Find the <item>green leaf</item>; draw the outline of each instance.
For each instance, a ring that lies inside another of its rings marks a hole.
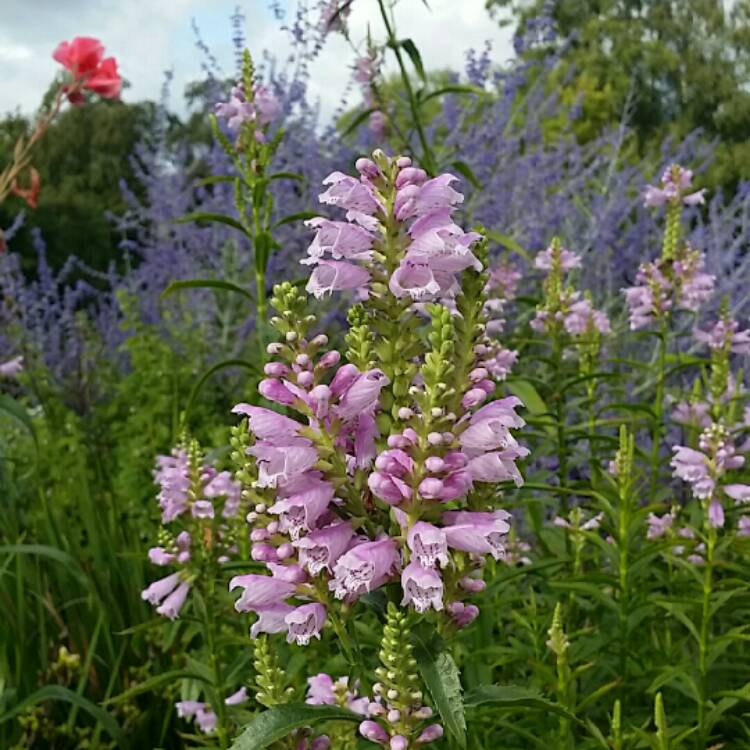
[[[274,224],[273,229],[283,225],[299,221],[307,220],[319,217],[319,213],[312,211],[303,211],[285,216]]]
[[[283,172],[278,172],[273,174],[268,177],[269,180],[289,179],[303,182],[307,179],[304,176],[297,173],[285,171]]]
[[[219,183],[231,183],[234,181],[235,177],[231,175],[213,175],[200,179],[195,182],[195,187],[201,187]]]
[[[369,108],[364,110],[354,117],[344,128],[340,135],[342,139],[356,130],[358,126],[362,124],[370,115],[378,110],[375,108]]]
[[[261,274],[265,273],[273,244],[272,236],[268,231],[262,231],[255,238],[254,243],[255,263],[256,271]]]
[[[47,558],[62,565],[85,586],[89,586],[89,580],[77,561],[68,553],[55,547],[37,544],[12,544],[0,546],[0,555],[28,555]]]
[[[36,449],[38,453],[38,440],[35,428],[31,417],[27,410],[16,400],[9,395],[0,393],[0,412],[4,412],[14,418],[24,427],[28,430],[34,442]]]
[[[555,713],[572,721],[579,721],[572,713],[564,707],[545,698],[540,694],[528,689],[513,685],[481,685],[467,692],[464,698],[464,703],[467,708],[472,708],[489,703],[493,704],[493,708],[498,710],[505,709],[528,708],[535,709],[550,713]]]
[[[470,182],[474,187],[480,190],[482,189],[482,185],[468,164],[460,160],[451,161],[451,166]]]
[[[493,231],[486,231],[484,232],[488,239],[498,244],[515,253],[528,262],[531,262],[531,257],[527,251],[514,239],[504,234]]]
[[[428,644],[415,636],[414,656],[420,668],[421,674],[446,728],[461,748],[466,748],[466,727],[459,669],[450,655],[443,649],[441,641],[434,637]]]
[[[198,211],[200,212],[192,212],[174,220],[174,223],[188,223],[202,221],[220,223],[231,227],[241,232],[247,236],[250,236],[247,230],[240,221],[233,217],[222,214]]]
[[[168,683],[181,679],[191,679],[203,682],[205,678],[201,675],[187,670],[171,670],[154,676],[140,683],[120,694],[105,701],[105,705],[111,704],[115,704],[127,701],[137,695],[149,692],[162,685]]]
[[[248,725],[243,730],[231,746],[230,750],[262,750],[274,742],[286,738],[294,729],[324,721],[347,721],[360,723],[363,717],[346,709],[330,705],[311,705],[299,703],[291,703],[276,706],[261,713]]]
[[[190,280],[172,281],[162,293],[161,297],[166,297],[180,290],[196,288],[205,288],[218,289],[235,292],[243,295],[255,303],[254,298],[250,292],[238,285],[225,281],[214,279],[190,279]]]
[[[427,78],[420,53],[417,47],[411,38],[398,41],[398,44],[402,47],[409,57],[418,75],[423,82],[427,83]]]
[[[192,408],[193,404],[205,382],[214,374],[223,369],[230,367],[242,367],[251,370],[253,373],[258,374],[258,369],[253,363],[240,359],[227,359],[215,364],[206,370],[195,383],[192,388],[187,401],[185,409],[185,417],[187,418]]]
[[[482,96],[486,96],[487,92],[482,88],[475,86],[459,84],[451,84],[439,88],[424,96],[421,100],[422,104],[432,99],[448,94],[472,94]]]
[[[61,685],[46,685],[14,705],[12,709],[0,717],[0,723],[7,721],[31,706],[50,700],[62,701],[74,704],[91,715],[93,719],[103,727],[119,746],[124,746],[124,737],[119,726],[113,717],[101,708],[84,697]]]

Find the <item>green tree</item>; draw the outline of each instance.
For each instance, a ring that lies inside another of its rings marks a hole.
[[[669,132],[680,137],[699,127],[710,137],[721,139],[716,177],[728,183],[750,172],[750,0],[563,0],[551,4],[546,0],[487,0],[487,6],[508,22],[507,11],[523,32],[532,20],[549,11],[565,44],[555,73],[564,101],[582,97],[583,116],[575,128],[578,137],[593,137],[606,124],[619,120],[626,110],[643,152]],[[527,54],[538,55],[553,53],[556,42],[532,48]]]
[[[33,164],[40,173],[42,186],[38,208],[30,212],[25,228],[14,241],[13,248],[21,254],[27,270],[34,268],[35,257],[31,247],[31,227],[40,227],[48,247],[48,256],[53,266],[60,266],[69,254],[74,254],[90,265],[103,270],[117,254],[117,237],[106,215],[107,211],[117,212],[125,209],[119,182],[124,179],[133,187],[137,184],[130,160],[136,144],[145,137],[153,126],[156,109],[152,102],[132,104],[107,101],[94,101],[84,106],[68,108],[51,127],[34,151]],[[0,165],[7,162],[18,134],[31,132],[32,121],[17,114],[10,114],[0,121]],[[7,226],[17,212],[25,207],[20,199],[12,197],[0,207],[0,226]]]

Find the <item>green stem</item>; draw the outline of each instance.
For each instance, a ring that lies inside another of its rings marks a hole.
[[[555,409],[557,436],[558,478],[561,491],[559,495],[560,501],[561,515],[567,517],[569,509],[567,492],[563,491],[567,488],[568,462],[568,455],[565,432],[565,397],[559,387],[562,381],[562,367],[563,347],[559,332],[555,331],[553,335],[553,370],[554,386],[553,397]]]
[[[216,731],[219,745],[222,750],[229,748],[230,740],[228,729],[226,706],[223,699],[223,680],[215,646],[216,636],[216,626],[214,614],[215,588],[215,579],[212,570],[208,577],[209,582],[207,587],[205,605],[205,616],[203,624],[205,642],[208,651],[214,689],[214,693],[216,697],[214,708],[217,716],[217,724]]]
[[[434,159],[423,126],[418,104],[402,56],[398,41],[395,36],[394,29],[388,17],[383,0],[377,0],[388,38],[387,44],[392,48],[396,57],[400,71],[403,84],[408,98],[412,119],[417,131],[423,154],[421,159],[422,165],[427,172],[434,175],[435,171]]]
[[[658,485],[660,462],[660,451],[662,436],[664,431],[663,418],[663,405],[665,385],[668,323],[664,320],[659,336],[656,391],[654,407],[655,416],[651,436],[652,441],[651,462],[651,477],[649,499],[654,501]]]
[[[628,534],[630,523],[630,500],[627,493],[619,492],[618,534],[619,560],[618,566],[620,595],[619,600],[619,670],[622,681],[621,702],[624,706],[625,696],[625,689],[628,685],[628,662],[627,645],[629,605],[630,596],[629,587],[629,543]]]
[[[708,701],[708,666],[709,632],[711,613],[710,608],[713,583],[713,567],[714,551],[717,539],[717,531],[706,522],[707,529],[706,552],[703,580],[703,590],[699,650],[700,700],[698,706],[698,746],[703,749],[708,741],[708,728],[706,724],[706,717]]]

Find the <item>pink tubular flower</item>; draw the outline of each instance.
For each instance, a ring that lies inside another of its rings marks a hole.
[[[313,477],[305,476],[288,484],[281,492],[282,496],[275,504],[270,507],[268,512],[280,516],[280,531],[289,533],[293,541],[297,540],[303,532],[312,530],[319,519],[327,509],[334,497],[334,489],[330,483]]]
[[[343,394],[334,414],[343,421],[349,421],[363,413],[371,413],[377,406],[382,388],[391,382],[382,370],[375,368],[362,373],[351,383]]]
[[[229,589],[231,591],[239,587],[243,589],[241,596],[235,603],[235,609],[239,612],[256,611],[265,610],[276,605],[282,604],[284,600],[292,595],[296,589],[296,584],[282,580],[274,576],[254,574],[248,574],[234,577],[230,580]]]
[[[308,258],[299,261],[304,264],[316,264],[328,254],[335,260],[370,260],[373,254],[372,247],[375,238],[373,234],[362,227],[348,222],[332,221],[319,217],[305,222],[309,226],[314,227],[317,231],[314,239],[308,250]]]
[[[160,614],[172,620],[176,619],[186,600],[187,595],[190,589],[190,583],[182,581],[166,598],[156,610],[158,614]]]
[[[15,378],[24,370],[23,360],[23,356],[18,356],[1,364],[0,365],[0,377]]]
[[[392,576],[394,570],[398,564],[398,556],[394,539],[387,537],[377,541],[360,544],[352,548],[338,559],[334,568],[334,577],[328,585],[338,599],[355,599],[365,593],[377,588]]]
[[[469,625],[479,614],[479,608],[475,605],[467,605],[462,602],[451,602],[447,607],[447,611],[456,627],[463,628]]]
[[[744,355],[750,354],[750,329],[740,330],[737,321],[729,318],[718,320],[710,330],[706,331],[697,328],[692,331],[696,340],[707,345],[711,349],[719,349],[727,346],[733,353]]]
[[[326,608],[321,604],[316,602],[297,607],[285,616],[285,622],[288,627],[288,634],[287,639],[290,643],[294,642],[298,645],[308,645],[312,637],[320,639],[320,632],[326,620]]]
[[[502,559],[505,553],[504,546],[505,538],[510,528],[508,521],[510,514],[502,509],[491,512],[449,511],[443,514],[444,530],[448,546],[457,549],[476,554],[491,554],[497,560]]]
[[[381,208],[380,203],[375,197],[371,187],[360,180],[340,172],[333,172],[323,180],[323,185],[330,185],[329,189],[319,196],[320,202],[338,206],[349,211],[361,212],[366,215],[372,215]]]
[[[155,606],[159,604],[176,589],[180,582],[180,574],[177,572],[151,583],[142,593],[140,597]]]
[[[723,528],[725,519],[723,507],[718,499],[714,498],[710,502],[708,508],[708,521],[710,526],[714,528]]]
[[[320,260],[316,266],[306,286],[306,290],[319,299],[334,291],[351,290],[366,287],[370,279],[370,274],[366,269],[346,261],[334,261]]]
[[[334,682],[332,677],[325,673],[318,673],[320,674],[307,678],[308,687],[307,696],[305,702],[311,705],[333,705],[336,701],[336,695],[334,691]]]
[[[352,525],[348,521],[333,524],[313,531],[294,543],[299,551],[300,564],[307,568],[311,575],[317,575],[324,570],[332,571],[333,567],[338,559],[348,548],[354,536]]]
[[[740,504],[745,504],[750,503],[750,485],[744,484],[727,484],[722,488],[727,495],[736,502]]]
[[[154,473],[154,480],[160,487],[160,491],[157,496],[162,512],[162,523],[167,523],[175,519],[188,509],[188,493],[190,486],[189,470],[187,453],[183,450],[177,450],[170,456],[157,456],[157,467]]]
[[[296,443],[310,445],[309,440],[297,437],[302,425],[294,420],[280,414],[272,410],[243,403],[239,403],[232,409],[232,413],[248,416],[248,425],[250,430],[257,438],[271,445],[291,445]]]
[[[673,446],[674,455],[671,464],[674,470],[674,475],[692,485],[694,495],[698,498],[705,499],[711,495],[715,487],[715,482],[708,472],[708,457],[702,452],[683,446]]]
[[[648,522],[647,539],[652,540],[660,538],[666,534],[672,527],[675,519],[673,513],[667,513],[660,517],[653,513],[649,513],[647,521]]]
[[[678,165],[674,164],[666,168],[661,179],[661,187],[648,185],[644,193],[644,206],[649,207],[660,207],[668,203],[683,203],[687,205],[703,204],[705,200],[705,189],[690,193],[686,193],[691,187],[693,172]]]
[[[739,536],[744,537],[750,537],[750,516],[742,516],[738,522],[738,528],[737,532]]]
[[[548,271],[552,269],[555,250],[553,246],[550,246],[542,252],[537,253],[534,259],[534,265],[536,269]],[[560,248],[560,267],[562,271],[568,271],[581,266],[581,259],[579,255],[564,248]]]
[[[384,745],[389,742],[390,738],[387,732],[378,723],[371,720],[364,720],[359,726],[359,732],[364,738],[382,745]]]
[[[440,574],[433,568],[424,568],[419,562],[415,561],[405,567],[402,573],[401,580],[404,595],[402,605],[412,605],[417,612],[422,613],[432,608],[438,611],[443,610],[443,584]]]
[[[286,616],[295,609],[293,606],[281,603],[270,606],[251,610],[258,614],[258,618],[251,628],[250,633],[251,638],[257,638],[260,633],[274,634],[287,632]]]
[[[410,528],[407,535],[407,543],[413,555],[423,567],[427,568],[436,566],[445,567],[449,562],[446,536],[443,530],[431,524],[419,521]]]
[[[246,450],[249,455],[255,456],[259,470],[259,476],[257,482],[259,487],[275,487],[290,482],[303,474],[313,467],[318,460],[318,452],[313,448],[300,445],[281,447],[257,443]]]

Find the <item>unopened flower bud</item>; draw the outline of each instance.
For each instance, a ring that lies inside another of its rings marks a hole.
[[[310,357],[305,353],[299,353],[295,359],[295,363],[301,367],[308,367],[310,364]]]
[[[441,433],[435,432],[430,432],[427,437],[428,442],[432,445],[440,445],[443,440]]]
[[[277,551],[278,559],[283,560],[293,556],[295,551],[293,546],[289,543],[284,543],[278,547]]]
[[[326,352],[321,358],[318,363],[318,367],[324,369],[332,367],[338,364],[341,358],[340,352],[333,350],[332,351]]]
[[[429,472],[433,473],[437,473],[443,471],[445,467],[445,463],[443,459],[437,456],[429,456],[425,462],[425,466]]]
[[[273,356],[277,355],[281,353],[283,349],[283,344],[276,342],[267,345],[266,350],[267,354]]]
[[[323,334],[319,334],[312,339],[311,345],[318,347],[327,345],[329,340],[327,335]]]
[[[289,372],[289,368],[281,362],[268,362],[264,367],[264,373],[271,377],[285,377]]]
[[[407,407],[401,407],[398,411],[398,418],[401,420],[408,420],[412,418],[414,414],[413,410]]]
[[[299,373],[297,377],[297,384],[304,388],[309,388],[314,382],[314,376],[312,372],[308,371],[304,371]]]
[[[288,343],[292,343],[296,341],[298,338],[298,334],[294,331],[289,331],[285,336],[285,338]]]

